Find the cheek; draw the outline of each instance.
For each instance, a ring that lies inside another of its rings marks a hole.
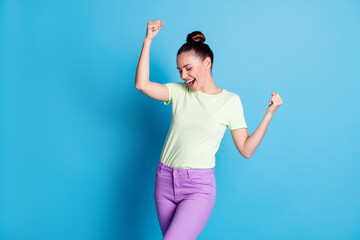
[[[192,72],[193,76],[197,78],[201,76],[201,72],[199,70],[195,70]]]
[[[193,73],[195,78],[199,81],[202,81],[200,80],[203,74],[201,71],[202,70],[197,70],[197,71]]]

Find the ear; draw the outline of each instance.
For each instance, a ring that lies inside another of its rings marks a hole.
[[[207,70],[211,68],[211,58],[210,57],[206,57],[203,62],[205,69]]]

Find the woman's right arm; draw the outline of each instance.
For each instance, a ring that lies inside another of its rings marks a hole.
[[[137,89],[146,95],[154,99],[161,101],[169,101],[169,92],[167,87],[163,84],[158,83],[149,81],[149,69],[150,47],[153,39],[156,35],[162,26],[163,26],[164,22],[160,23],[160,20],[154,20],[148,22],[147,31],[146,37],[145,37],[141,53],[136,72],[135,81],[135,88]]]

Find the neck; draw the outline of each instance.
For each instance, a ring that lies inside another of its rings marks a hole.
[[[213,94],[219,93],[223,90],[221,88],[217,87],[215,83],[211,74],[208,74],[206,78],[203,81],[202,87],[198,89],[200,90],[198,91],[204,92],[202,93]]]

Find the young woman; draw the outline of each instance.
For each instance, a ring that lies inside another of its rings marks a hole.
[[[261,141],[272,117],[275,112],[282,103],[281,97],[273,92],[263,120],[252,135],[248,136],[247,127],[240,98],[237,94],[220,88],[216,85],[212,76],[213,52],[205,42],[205,37],[201,32],[197,31],[188,34],[186,43],[182,45],[177,54],[177,68],[183,81],[163,84],[149,81],[149,58],[150,46],[152,41],[164,24],[158,20],[148,21],[146,35],[136,73],[135,87],[143,93],[152,98],[161,101],[166,105],[172,103],[172,114],[170,126],[162,151],[156,174],[154,195],[159,223],[164,239],[177,240],[191,240],[197,238],[207,223],[214,205],[216,196],[215,165],[215,156],[227,127],[231,130],[233,140],[240,154],[246,158],[250,158]]]

